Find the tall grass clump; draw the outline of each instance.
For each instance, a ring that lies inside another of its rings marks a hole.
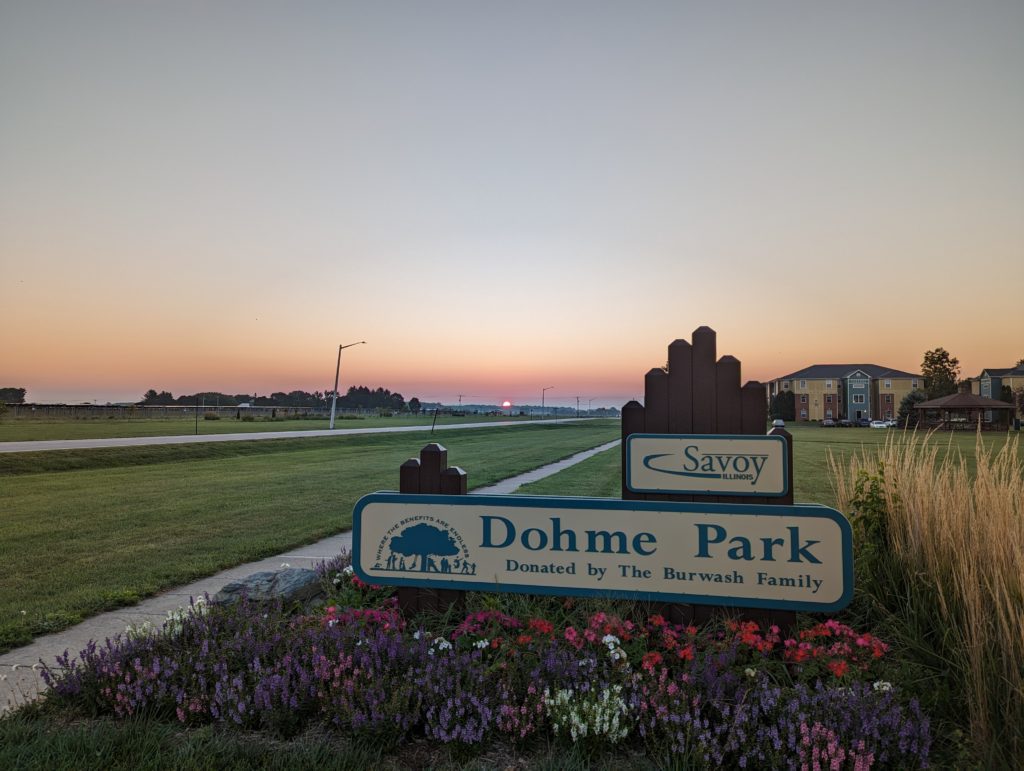
[[[829,456],[838,506],[850,514],[856,541],[858,591],[873,613],[899,629],[909,650],[934,671],[944,671],[949,690],[937,697],[950,723],[965,725],[976,760],[988,767],[1013,767],[1024,754],[1024,469],[1019,452],[1019,437],[1008,440],[998,452],[986,447],[979,432],[973,474],[967,458],[952,446],[943,448],[933,435],[904,434],[890,437],[884,446],[844,459]]]

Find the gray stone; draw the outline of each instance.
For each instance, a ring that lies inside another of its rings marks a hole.
[[[284,570],[258,572],[238,581],[229,582],[214,596],[212,601],[218,604],[231,605],[246,597],[251,601],[264,602],[279,599],[286,605],[294,603],[306,603],[324,594],[316,571],[299,568],[289,568]]]

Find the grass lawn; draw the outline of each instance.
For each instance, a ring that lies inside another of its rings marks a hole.
[[[788,426],[794,438],[794,500],[798,503],[818,503],[835,507],[835,495],[831,485],[827,455],[829,450],[839,459],[884,444],[890,431],[854,428],[844,429],[822,429],[816,426]],[[571,495],[619,498],[621,494],[621,449],[616,447],[555,475],[521,487],[518,493],[534,495]],[[935,434],[932,439],[945,452],[950,448],[960,451],[968,461],[968,466],[973,468],[976,435],[972,432]],[[986,445],[998,451],[1007,441],[1007,434],[982,434]],[[1024,457],[1024,442],[1018,445],[1018,452]]]
[[[193,435],[197,433],[194,412],[181,418],[167,419],[142,419],[134,420],[89,418],[63,420],[12,418],[0,418],[0,442],[76,439]],[[329,429],[329,418],[291,419],[245,421],[230,419],[208,421],[200,418],[198,425],[198,434],[217,434],[277,431],[325,430]],[[353,418],[339,416],[336,420],[336,428],[370,428],[432,425],[433,415],[407,416],[379,417],[374,416]],[[443,415],[437,417],[437,425],[505,421],[511,419],[504,416],[469,415],[456,417]],[[530,421],[530,417],[516,417],[511,420]]]
[[[88,615],[127,604],[158,591],[348,529],[354,503],[363,494],[381,489],[397,489],[399,466],[431,439],[418,433],[231,443],[12,454],[0,455],[0,484],[3,506],[0,516],[0,563],[5,565],[4,591],[0,593],[0,651],[29,642],[32,637],[72,625]],[[620,432],[617,420],[579,423],[550,423],[522,429],[482,428],[444,434],[450,464],[466,468],[471,488],[503,479],[611,440]]]

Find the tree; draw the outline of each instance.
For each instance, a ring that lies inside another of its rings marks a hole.
[[[769,417],[772,419],[781,419],[785,421],[795,421],[796,410],[795,403],[795,394],[791,391],[781,391],[771,398],[769,406]]]
[[[25,388],[11,387],[2,387],[0,390],[0,404],[10,403],[13,404],[21,404],[25,403],[25,397],[27,392]]]
[[[150,389],[143,395],[141,403],[145,405],[172,405],[176,402],[171,392],[163,391],[158,393],[155,389]]]
[[[921,367],[921,371],[926,383],[927,391],[929,398],[933,399],[956,393],[960,368],[958,359],[950,355],[945,349],[941,347],[925,352]]]
[[[917,426],[919,421],[919,413],[915,408],[915,406],[929,399],[929,395],[924,391],[919,389],[910,392],[903,398],[900,404],[897,415],[897,422],[899,427],[908,428],[912,428]]]
[[[422,523],[407,528],[399,535],[391,539],[390,551],[406,556],[420,556],[419,570],[426,573],[429,568],[429,556],[453,556],[458,554],[459,550],[452,536],[447,532],[431,525]]]
[[[420,401],[417,397],[412,397],[408,403],[408,407],[410,411],[414,414],[419,414],[422,408]]]
[[[1019,368],[1023,366],[1024,366],[1024,358],[1020,358],[1016,363],[1015,368]]]

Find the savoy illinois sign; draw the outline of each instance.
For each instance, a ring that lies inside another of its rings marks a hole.
[[[355,507],[353,525],[353,563],[357,576],[366,583],[419,587],[626,598],[655,601],[832,612],[850,603],[853,587],[852,543],[850,525],[838,511],[819,505],[749,505],[520,496],[420,495],[381,492],[364,496]]]
[[[630,434],[626,440],[626,486],[633,492],[720,494],[735,496],[782,496],[788,492],[787,446],[781,436],[738,435]]]

